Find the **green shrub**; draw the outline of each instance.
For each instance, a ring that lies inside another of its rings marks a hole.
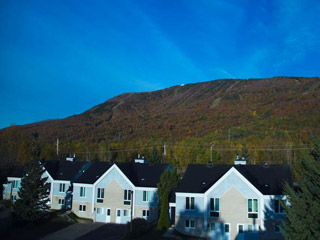
[[[151,224],[146,220],[142,218],[136,218],[132,220],[132,231],[130,233],[130,225],[131,223],[129,223],[129,232],[130,237],[136,238],[148,232],[151,228]]]

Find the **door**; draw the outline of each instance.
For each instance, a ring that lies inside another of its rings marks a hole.
[[[225,223],[224,226],[224,240],[230,240],[230,233],[231,227],[229,223]]]
[[[111,209],[109,208],[104,209],[106,210],[106,223],[110,223],[111,221],[111,216],[110,218],[111,214]]]
[[[98,207],[96,209],[96,222],[104,222],[104,208]]]
[[[175,224],[175,213],[176,215],[175,211],[175,207],[171,207],[171,216],[170,221],[171,219],[171,224]]]
[[[121,209],[116,209],[116,223],[121,223]]]
[[[238,224],[238,226],[237,231],[238,229],[237,233],[238,231],[237,236],[237,240],[244,240],[244,225],[242,224]]]

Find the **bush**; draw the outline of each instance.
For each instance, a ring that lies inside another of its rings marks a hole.
[[[148,232],[151,228],[151,224],[149,222],[142,218],[136,218],[132,220],[132,228],[132,232],[130,232],[130,225],[131,223],[129,223],[129,233],[130,237],[136,238]]]
[[[12,201],[8,200],[0,200],[0,211],[6,209],[12,210],[13,209],[13,205]]]

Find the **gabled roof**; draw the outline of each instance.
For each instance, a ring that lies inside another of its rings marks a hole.
[[[71,181],[80,171],[88,162],[76,161],[75,162],[69,161],[45,161],[44,164],[45,169],[47,170],[51,177],[55,180]]]
[[[169,164],[153,164],[131,163],[114,163],[131,182],[137,187],[156,187],[160,180],[161,174],[168,168]],[[93,184],[110,168],[113,166],[113,163],[107,162],[96,162],[75,182],[78,183]]]
[[[204,193],[214,184],[225,174],[233,167],[240,173],[253,185],[264,195],[283,195],[283,185],[286,181],[292,186],[292,177],[290,167],[289,165],[217,165],[195,164],[189,164],[187,169],[179,186],[176,192]]]
[[[60,180],[69,181],[73,179],[79,172],[88,162],[84,162],[78,161],[75,162],[67,161],[49,160],[47,161],[43,161],[43,166],[44,166],[46,170],[54,180]],[[27,167],[28,162],[25,166],[16,168],[9,177],[15,177],[22,178]]]

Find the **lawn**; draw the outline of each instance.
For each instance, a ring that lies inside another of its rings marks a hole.
[[[67,218],[60,216],[59,217],[57,213],[51,213],[50,217],[47,221],[38,223],[28,222],[19,222],[15,221],[12,227],[8,230],[6,235],[4,235],[4,238],[10,240],[22,239],[31,240],[39,239],[49,234],[59,230],[73,224],[73,223],[68,221]]]

